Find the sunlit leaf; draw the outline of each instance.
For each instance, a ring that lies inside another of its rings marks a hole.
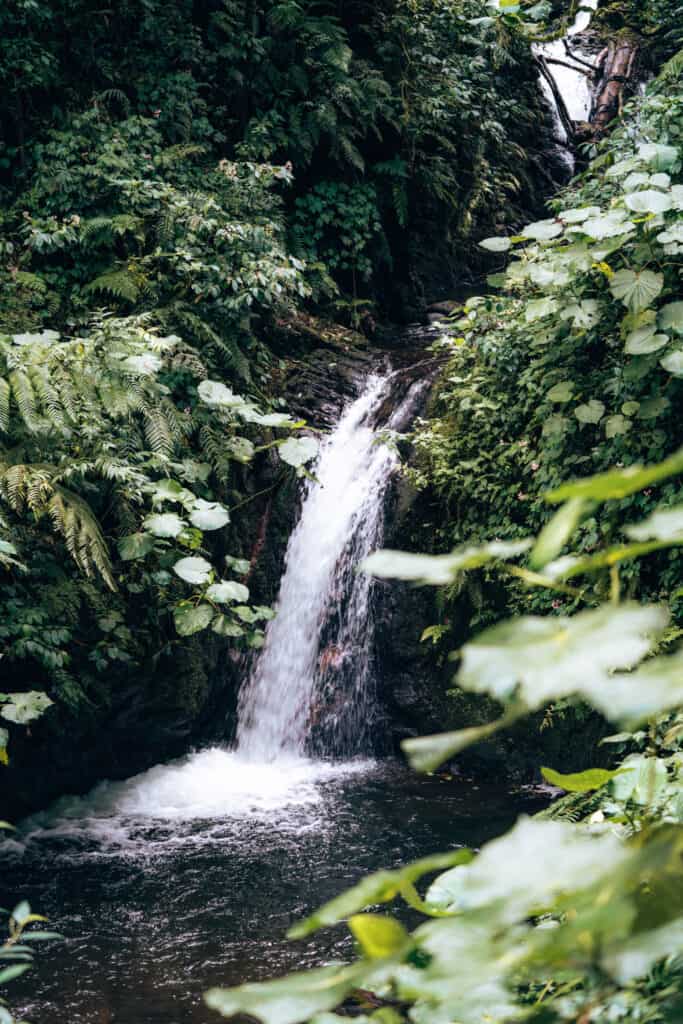
[[[41,717],[48,707],[52,706],[54,702],[43,691],[31,691],[0,694],[0,716],[6,720],[16,724],[26,724]]]
[[[396,579],[437,586],[451,583],[458,572],[477,568],[493,560],[514,558],[528,550],[533,542],[527,539],[518,541],[494,541],[481,546],[469,546],[455,551],[448,555],[435,556],[415,554],[387,549],[375,552],[361,564],[361,569],[369,575],[385,578]]]
[[[614,297],[621,300],[632,312],[638,312],[647,308],[661,292],[664,282],[663,275],[646,269],[638,271],[624,269],[615,273],[610,280],[610,290]]]
[[[669,477],[683,472],[683,448],[660,463],[646,467],[638,464],[622,469],[613,469],[606,472],[565,484],[546,494],[546,500],[553,503],[560,503],[574,497],[591,498],[600,501],[625,497],[642,490]]]
[[[287,464],[297,468],[301,467],[310,462],[317,457],[319,449],[318,441],[311,437],[290,437],[283,444],[278,446],[278,453],[281,459]]]
[[[206,595],[209,599],[217,603],[244,602],[249,599],[249,588],[239,582],[231,581],[220,581],[211,585],[207,588]]]
[[[230,515],[227,509],[221,504],[217,502],[211,502],[200,499],[196,499],[189,516],[191,523],[199,529],[206,531],[213,531],[221,528],[230,522]]]
[[[548,783],[569,792],[578,793],[586,793],[600,788],[605,785],[619,774],[619,769],[610,771],[605,769],[589,769],[578,773],[564,774],[547,767],[541,767],[541,773]]]
[[[181,559],[174,564],[173,570],[180,578],[189,583],[194,584],[202,584],[208,581],[213,570],[211,564],[204,558],[194,556]]]
[[[177,632],[182,636],[190,636],[208,627],[211,623],[214,616],[214,610],[209,604],[203,603],[196,606],[184,603],[177,606],[174,610],[174,619]]]

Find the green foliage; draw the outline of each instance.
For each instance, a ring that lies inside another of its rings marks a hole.
[[[509,579],[507,615],[502,622],[500,605],[482,611],[488,628],[466,641],[458,655],[458,687],[492,696],[503,708],[499,721],[403,742],[413,766],[426,772],[533,710],[569,700],[586,702],[626,730],[607,740],[631,751],[617,767],[566,774],[545,767],[543,775],[571,795],[540,819],[524,819],[473,856],[468,850],[419,896],[412,882],[438,866],[427,862],[367,878],[289,931],[296,938],[345,918],[359,946],[355,963],[209,994],[208,1004],[228,1016],[243,1012],[272,1024],[342,1020],[330,1013],[369,989],[391,1007],[392,1019],[418,1024],[504,1022],[672,1021],[680,1019],[683,941],[681,757],[683,678],[680,629],[670,621],[680,596],[681,564],[674,551],[681,541],[679,390],[676,361],[666,362],[679,343],[680,252],[675,237],[681,218],[679,186],[683,137],[680,85],[669,72],[651,90],[640,113],[639,132],[656,143],[638,141],[628,126],[603,145],[578,191],[559,200],[557,216],[487,250],[499,253],[523,244],[522,257],[507,270],[507,295],[469,300],[456,331],[434,416],[415,437],[420,459],[414,479],[433,488],[453,517],[438,537],[436,555],[381,550],[363,568],[378,576],[449,588],[456,595],[462,573]],[[400,894],[405,877],[411,878],[408,903],[426,917],[410,934],[383,915],[360,912]],[[503,0],[492,5],[502,22],[534,16],[529,5]],[[661,335],[649,354],[631,352]]]

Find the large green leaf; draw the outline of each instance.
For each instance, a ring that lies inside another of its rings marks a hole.
[[[355,886],[325,904],[309,917],[293,926],[288,932],[289,938],[303,938],[322,928],[346,919],[371,905],[390,902],[399,895],[413,899],[414,884],[425,875],[467,862],[473,856],[469,850],[461,849],[426,857],[394,870],[382,870],[365,877]]]
[[[211,565],[206,559],[195,556],[182,558],[174,564],[173,570],[180,578],[189,583],[198,585],[199,584],[207,583],[213,570]]]
[[[563,224],[556,220],[551,219],[535,222],[526,226],[522,231],[522,235],[526,238],[542,241],[549,240],[557,237],[563,233]]]
[[[208,627],[212,622],[214,615],[214,610],[209,604],[201,603],[196,606],[189,604],[183,603],[174,608],[174,619],[177,631],[182,636],[190,636]]]
[[[144,557],[154,549],[154,537],[144,532],[139,532],[121,538],[118,543],[118,549],[120,557],[124,561],[129,561],[139,559]]]
[[[634,541],[644,541],[651,540],[670,541],[676,543],[683,543],[683,505],[658,509],[642,522],[626,527],[624,532]]]
[[[683,301],[677,301],[666,304],[659,311],[659,327],[663,330],[672,330],[679,334],[683,334]]]
[[[518,698],[530,709],[538,708],[555,699],[586,691],[586,687],[604,684],[613,670],[631,668],[638,664],[652,648],[668,623],[668,611],[663,607],[629,603],[619,606],[604,606],[594,610],[583,611],[572,617],[543,617],[531,616],[508,620],[484,631],[463,647],[461,667],[456,681],[466,690],[487,693],[503,701]]]
[[[236,394],[222,382],[206,380],[200,383],[197,390],[202,401],[211,406],[231,410],[237,410],[244,407],[247,403],[243,397]]]
[[[595,424],[600,422],[605,412],[605,405],[601,401],[591,398],[588,402],[575,407],[574,414],[580,423]]]
[[[676,165],[678,158],[678,151],[676,147],[665,144],[657,143],[641,143],[638,148],[638,153],[640,158],[646,161],[658,171],[667,171]]]
[[[526,711],[525,706],[513,704],[502,717],[483,725],[468,727],[462,729],[404,740],[401,746],[409,760],[412,768],[420,772],[430,772],[435,770],[443,763],[474,744],[484,741],[510,725]]]
[[[683,378],[683,348],[669,353],[660,360],[660,364],[666,372],[677,378]]]
[[[477,568],[491,561],[514,558],[528,550],[532,543],[531,539],[516,541],[495,541],[479,546],[470,546],[459,549],[448,555],[435,556],[415,554],[387,549],[375,552],[361,564],[361,569],[368,574],[384,578],[405,580],[423,584],[439,586],[452,582],[458,572]]]
[[[645,269],[638,271],[624,269],[615,273],[610,280],[610,289],[614,297],[621,300],[632,312],[638,312],[647,308],[655,300],[662,290],[664,282],[663,274]]]
[[[342,966],[336,965],[291,974],[284,978],[262,983],[249,983],[230,989],[214,988],[205,993],[205,1001],[209,1008],[228,1018],[243,1013],[256,1018],[266,1024],[300,1024],[321,1011],[331,1010],[341,1003],[359,983],[362,975],[364,985],[369,984],[369,976],[365,965],[362,961],[356,964]]]
[[[636,355],[647,354],[658,351],[669,343],[669,335],[658,333],[655,324],[648,324],[629,333],[626,339],[625,350],[627,354]]]
[[[634,212],[643,213],[661,214],[669,211],[672,206],[672,197],[664,192],[653,189],[647,189],[625,195],[624,200],[627,207]]]
[[[164,538],[176,538],[186,527],[186,522],[175,513],[152,514],[144,520],[144,528],[155,537]]]
[[[530,555],[530,564],[533,569],[539,569],[556,557],[568,541],[587,510],[592,507],[592,503],[582,498],[576,498],[570,500],[560,508],[542,530]]]
[[[249,590],[247,586],[235,581],[221,581],[212,584],[207,588],[206,595],[210,600],[221,604],[233,602],[246,602],[249,598]]]
[[[371,959],[381,959],[401,953],[407,950],[413,943],[409,934],[400,923],[385,915],[363,913],[351,916],[348,923],[351,931],[361,948],[364,955]]]
[[[227,509],[221,504],[217,502],[211,502],[196,498],[189,517],[193,525],[199,529],[206,531],[213,531],[221,528],[230,522],[230,515]]]
[[[511,247],[512,243],[509,237],[490,237],[478,243],[483,248],[489,251],[498,253],[507,252]]]
[[[546,500],[552,503],[559,503],[575,497],[582,497],[601,501],[623,498],[642,490],[670,477],[683,472],[683,447],[676,453],[660,463],[646,467],[636,464],[624,469],[615,469],[590,477],[565,484],[546,494]]]
[[[578,773],[564,774],[547,767],[541,767],[541,773],[548,783],[569,792],[578,793],[590,792],[602,787],[618,775],[620,770],[590,769]]]
[[[465,914],[495,910],[497,920],[503,926],[510,926],[552,906],[554,899],[563,892],[583,887],[589,879],[594,884],[599,878],[607,876],[629,857],[628,851],[616,836],[604,835],[595,837],[566,822],[537,820],[524,817],[507,834],[486,844],[476,858],[466,865],[457,866],[435,880],[427,894],[427,902],[438,909]]]
[[[647,661],[636,670],[628,673],[616,673],[604,681],[602,685],[582,686],[582,694],[610,720],[626,727],[633,728],[661,713],[683,705],[683,651],[673,655],[660,657]]]
[[[52,706],[54,702],[43,691],[28,691],[24,692],[0,693],[0,714],[4,719],[13,723],[23,725],[40,718],[48,707]]]
[[[278,453],[281,459],[286,463],[294,467],[299,468],[310,462],[318,456],[319,446],[315,438],[305,436],[299,438],[291,437],[278,447]]]

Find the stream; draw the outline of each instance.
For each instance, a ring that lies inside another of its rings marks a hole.
[[[535,810],[540,798],[438,777],[419,778],[395,760],[375,760],[382,736],[373,651],[373,582],[356,568],[383,540],[385,495],[399,464],[387,432],[404,430],[423,399],[429,380],[419,380],[397,395],[391,368],[370,375],[322,445],[314,476],[306,485],[299,520],[289,542],[275,617],[269,624],[264,647],[240,695],[237,735],[234,747],[205,749],[124,782],[99,784],[87,797],[67,797],[24,822],[2,848],[0,905],[21,894],[65,937],[43,949],[37,968],[11,986],[13,999],[27,1021],[42,1024],[59,1019],[78,1024],[206,1024],[216,1017],[202,1005],[202,992],[210,986],[237,984],[352,955],[352,946],[343,925],[302,944],[285,941],[286,927],[372,870],[399,865],[435,850],[479,844],[509,828],[521,810]]]

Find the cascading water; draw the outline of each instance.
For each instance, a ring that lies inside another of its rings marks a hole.
[[[591,64],[590,55],[581,49],[576,40],[589,27],[593,12],[597,9],[599,0],[583,0],[575,19],[564,38],[533,46],[535,54],[549,62],[556,89],[561,97],[567,114],[572,122],[586,122],[590,115],[592,99],[591,79],[586,75],[586,64]],[[556,139],[569,172],[573,174],[575,162],[566,128],[558,107],[558,102],[551,86],[545,76],[541,75],[541,85],[552,112]],[[579,60],[573,62],[573,53]]]
[[[264,762],[300,755],[312,747],[318,753],[348,756],[372,750],[373,724],[376,718],[375,681],[372,662],[371,579],[356,570],[360,562],[382,542],[384,496],[398,460],[391,446],[382,441],[376,423],[377,413],[390,395],[391,377],[371,377],[362,395],[349,406],[322,448],[314,479],[308,484],[299,521],[288,546],[276,617],[268,626],[265,645],[252,676],[240,695],[237,753],[254,762]],[[396,429],[425,383],[414,385],[385,425],[388,430]]]

